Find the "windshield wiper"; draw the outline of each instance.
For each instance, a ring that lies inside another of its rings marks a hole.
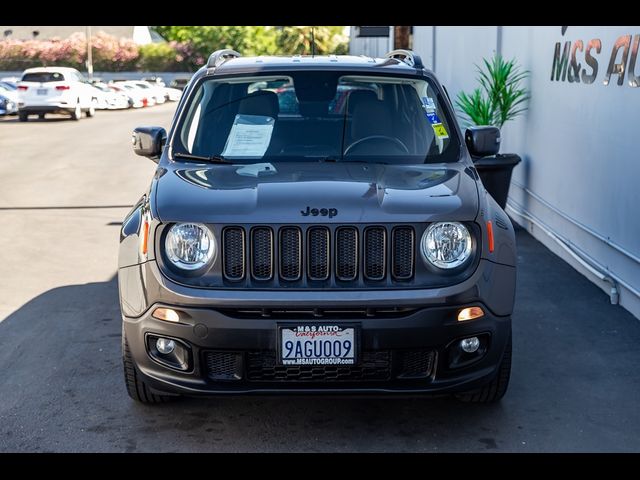
[[[209,163],[220,164],[231,164],[232,162],[221,156],[207,156],[195,155],[186,153],[178,152],[174,152],[173,155],[174,158],[181,158],[189,160],[200,161]]]

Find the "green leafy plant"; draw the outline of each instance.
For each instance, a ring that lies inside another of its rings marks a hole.
[[[483,59],[484,69],[476,65],[479,81],[481,88],[477,88],[470,94],[460,92],[456,100],[456,105],[467,121],[472,124],[479,125],[492,125],[500,128],[508,121],[523,113],[527,108],[526,103],[530,97],[528,91],[522,84],[530,72],[520,68],[515,59],[507,61],[497,53],[491,60]]]

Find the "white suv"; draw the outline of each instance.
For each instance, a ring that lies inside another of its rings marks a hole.
[[[58,67],[39,67],[25,70],[18,85],[19,99],[19,121],[27,121],[30,114],[36,114],[43,119],[46,113],[69,113],[72,119],[77,120],[81,118],[82,112],[86,112],[87,117],[92,117],[95,113],[96,97],[95,90],[80,72],[74,68]]]

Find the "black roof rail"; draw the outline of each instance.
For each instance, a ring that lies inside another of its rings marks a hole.
[[[424,66],[420,57],[411,50],[400,49],[396,49],[387,53],[384,58],[394,58],[399,60],[408,65],[417,69],[423,69]]]
[[[230,49],[223,49],[215,51],[211,54],[208,60],[207,64],[207,68],[214,68],[218,66],[228,59],[241,57],[240,53],[234,50]]]

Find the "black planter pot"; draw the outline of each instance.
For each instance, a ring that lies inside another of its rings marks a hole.
[[[503,209],[505,208],[513,169],[522,159],[516,154],[499,154],[495,156],[481,158],[474,160],[474,164],[483,184],[485,188],[494,199]]]

